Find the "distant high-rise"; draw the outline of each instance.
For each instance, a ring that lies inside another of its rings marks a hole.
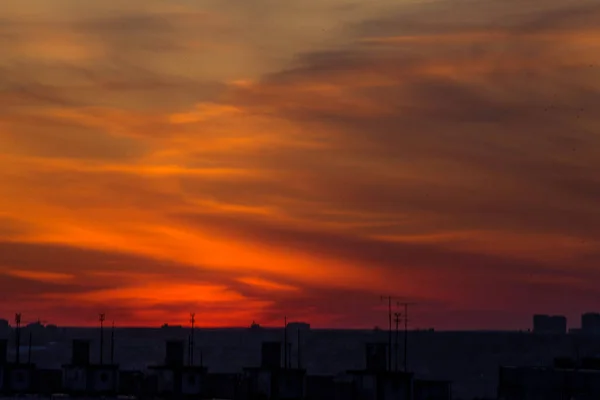
[[[310,324],[305,322],[290,322],[286,324],[289,329],[294,331],[299,329],[304,330],[310,330]]]
[[[591,312],[589,313],[584,313],[581,317],[581,332],[584,333],[596,334],[600,334],[600,313]]]
[[[533,333],[552,334],[567,334],[567,320],[565,316],[554,316],[538,314],[533,316]]]
[[[3,332],[8,332],[10,329],[10,325],[7,319],[0,319],[0,332],[5,333]]]

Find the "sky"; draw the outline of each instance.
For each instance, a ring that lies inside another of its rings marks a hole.
[[[528,329],[533,313],[565,314],[575,327],[582,312],[600,310],[600,57],[600,3],[592,0],[385,0],[363,1],[335,0],[127,0],[7,0],[0,7],[0,318],[22,312],[25,323],[39,319],[61,325],[94,325],[100,312],[120,326],[186,325],[192,311],[199,326],[282,325],[283,319],[307,321],[316,327],[385,327],[388,320],[382,294],[412,302],[408,324],[415,328],[458,329]]]

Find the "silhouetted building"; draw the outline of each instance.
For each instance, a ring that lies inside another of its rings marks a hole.
[[[35,365],[29,363],[15,362],[8,360],[8,339],[0,339],[0,393],[9,394],[26,394],[30,393],[34,390],[35,370]]]
[[[119,394],[129,396],[142,397],[145,393],[145,385],[146,381],[144,373],[140,371],[119,371],[119,386],[118,390]]]
[[[600,362],[588,360],[579,364],[564,365],[564,361],[550,367],[501,367],[499,371],[498,400],[527,400],[531,399],[556,400],[570,399],[589,400],[600,398],[600,369],[597,368]]]
[[[5,387],[4,382],[5,381],[4,376],[6,372],[6,368],[8,360],[7,359],[7,347],[8,343],[7,339],[0,339],[0,393],[3,393],[5,391]]]
[[[170,325],[167,323],[166,323],[161,326],[161,328],[162,330],[167,331],[173,331],[175,332],[183,330],[183,326],[181,325]]]
[[[302,330],[310,330],[310,324],[305,322],[289,322],[287,325],[288,329],[292,330],[290,331],[295,331],[299,329]]]
[[[343,374],[344,375],[339,375],[334,378],[335,390],[335,400],[355,399],[356,393],[354,379],[351,375]]]
[[[79,340],[77,339],[72,341],[71,365],[76,366],[88,366],[90,363],[90,342],[86,340]]]
[[[413,383],[413,400],[450,400],[452,397],[452,384],[450,381],[434,380],[427,380],[415,379]]]
[[[36,373],[36,379],[35,383],[36,389],[35,393],[44,396],[49,396],[63,391],[63,377],[62,370],[56,369],[38,369]]]
[[[261,350],[261,367],[268,369],[278,369],[282,367],[282,342],[263,342]]]
[[[7,363],[2,367],[3,371],[3,380],[1,390],[3,393],[14,394],[30,394],[36,390],[35,379],[35,365],[28,363]]]
[[[567,334],[567,321],[566,317],[562,316],[554,316],[544,315],[539,314],[533,316],[533,332],[541,334]]]
[[[581,332],[587,334],[600,334],[600,313],[586,313],[581,316]]]
[[[63,365],[63,387],[66,392],[70,394],[81,395],[115,395],[118,391],[119,366],[115,364],[95,364],[90,362],[90,342],[87,340],[76,339],[72,341],[72,354],[70,363]]]
[[[209,373],[207,377],[207,385],[205,394],[207,398],[216,399],[238,399],[240,394],[241,379],[241,375],[236,373]]]
[[[388,345],[385,343],[367,343],[365,346],[366,357],[365,358],[365,366],[366,370],[373,371],[385,371],[387,368],[387,349]]]
[[[210,398],[244,400],[450,400],[451,386],[449,382],[416,379],[412,373],[387,371],[387,343],[367,343],[364,348],[365,368],[334,376],[308,376],[305,369],[287,367],[282,361],[282,342],[266,342],[262,344],[260,366],[243,369],[243,373],[209,374],[203,366],[185,365],[185,343],[181,340],[165,342],[164,364],[149,368],[150,371],[119,371],[117,364],[96,364],[90,361],[91,341],[75,339],[72,343],[70,363],[59,369],[39,369],[33,364],[11,362],[7,357],[8,340],[0,340],[0,393],[10,396],[35,395],[50,397],[62,393],[78,398],[110,398],[120,395],[149,400],[158,398],[176,400]],[[578,364],[566,359],[557,361],[556,368],[600,369],[600,361],[596,359],[584,359]]]
[[[10,331],[10,325],[7,319],[0,319],[0,336],[5,337],[3,336],[8,336],[8,335]]]
[[[336,400],[336,381],[334,376],[312,376],[308,375],[306,379],[306,398],[309,400]]]
[[[387,343],[369,343],[365,344],[366,352],[366,368],[362,370],[352,370],[347,372],[351,379],[351,391],[346,393],[340,399],[365,400],[450,400],[452,397],[451,382],[444,381],[415,379],[414,374],[410,372],[398,371],[389,371],[386,367]]]
[[[207,368],[200,366],[188,365],[184,365],[184,358],[185,348],[184,341],[176,340],[178,341],[166,341],[166,347],[165,364],[157,366],[151,366],[150,369],[156,373],[156,390],[158,394],[169,397],[179,397],[183,396],[198,397],[203,397],[206,390],[206,384]]]
[[[0,339],[0,366],[5,365],[8,361],[8,340],[6,339]]]
[[[574,369],[578,366],[576,360],[570,357],[556,357],[554,360],[553,364],[554,368],[561,369]]]
[[[356,400],[412,400],[412,387],[413,373],[385,371],[359,370],[347,371],[353,381],[354,394],[353,398]]]
[[[282,368],[281,357],[281,351],[282,343],[278,342],[264,342],[262,346],[261,363],[261,367],[250,367],[244,368],[242,385],[241,390],[241,397],[245,399],[297,400],[305,398],[306,389],[306,370],[295,368]]]

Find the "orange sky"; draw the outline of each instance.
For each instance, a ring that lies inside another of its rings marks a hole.
[[[279,324],[285,316],[323,327],[386,325],[378,296],[390,293],[419,302],[410,321],[414,326],[444,329],[527,328],[533,312],[565,313],[575,326],[579,313],[600,307],[600,126],[600,5],[595,1],[401,1],[355,2],[340,0],[273,1],[163,0],[22,0],[3,5],[0,30],[0,317],[20,311],[28,322],[40,318],[57,324],[94,325],[99,311],[120,325],[185,324],[192,310],[201,326]]]

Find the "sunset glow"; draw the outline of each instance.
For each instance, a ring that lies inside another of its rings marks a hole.
[[[94,325],[99,311],[120,325],[186,324],[189,312],[196,312],[199,326],[249,326],[253,320],[264,325],[282,324],[284,316],[320,327],[371,327],[386,323],[379,296],[396,295],[417,302],[411,324],[446,329],[527,328],[532,312],[562,313],[574,318],[584,311],[598,310],[600,268],[600,4],[596,1],[457,1],[443,1],[384,0],[376,3],[339,0],[274,1],[44,0],[22,0],[3,7],[0,28],[0,319],[21,311],[29,321],[39,318],[61,325]]]

